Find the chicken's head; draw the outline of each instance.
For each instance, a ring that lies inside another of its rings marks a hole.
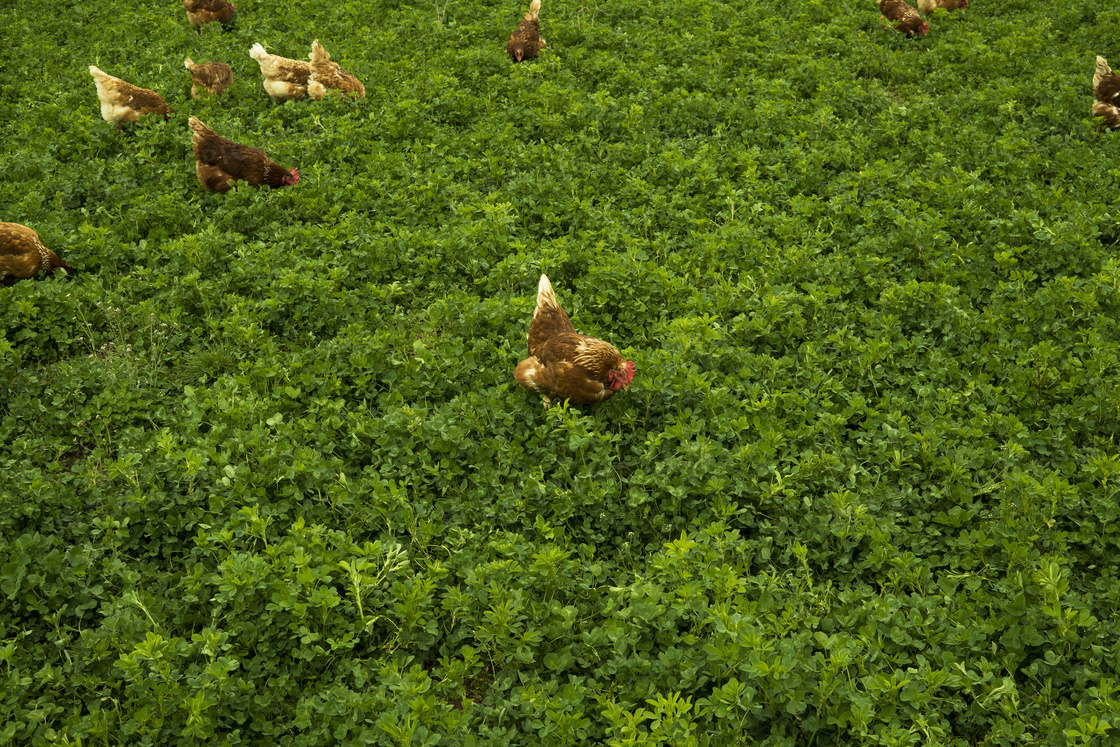
[[[299,182],[299,174],[296,168],[292,166],[289,175],[284,176],[282,182],[284,186],[290,186]]]
[[[918,28],[916,32],[918,36],[922,36],[926,35],[929,31],[930,26],[928,21],[923,21],[922,25]]]
[[[517,42],[513,47],[511,51],[514,57],[516,62],[520,62],[524,60],[526,55],[526,46],[524,42]]]
[[[621,368],[615,369],[608,372],[608,385],[614,392],[621,388],[629,389],[629,386],[636,372],[635,364],[631,361],[626,361]]]

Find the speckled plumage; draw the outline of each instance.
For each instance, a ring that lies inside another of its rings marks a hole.
[[[71,271],[70,266],[42,244],[36,231],[26,226],[14,223],[0,222],[0,280],[29,278],[41,272],[49,273],[59,268]]]
[[[566,399],[578,405],[607,401],[619,388],[628,387],[634,373],[634,363],[625,360],[614,346],[600,339],[577,333],[568,316],[557,302],[549,279],[543,274],[538,285],[537,303],[527,337],[529,357],[517,365],[514,376],[518,384],[531,391],[544,395],[543,404],[546,409],[550,406],[552,397]]]
[[[924,21],[918,11],[903,0],[876,0],[882,15],[880,19],[881,24],[886,20],[890,26],[910,37],[917,36],[923,36],[928,33],[929,27],[928,22]]]
[[[320,44],[316,38],[313,42],[310,58],[310,66],[311,72],[307,86],[308,96],[314,100],[322,99],[327,90],[336,90],[356,98],[364,97],[364,86],[356,77],[330,60],[330,55]]]
[[[191,75],[192,81],[191,96],[197,98],[204,94],[199,93],[199,87],[211,95],[218,95],[231,85],[233,77],[232,70],[229,65],[217,62],[205,63],[195,63],[188,56],[184,63]]]
[[[515,62],[519,62],[537,57],[541,50],[545,49],[547,45],[544,39],[539,36],[540,27],[539,16],[540,0],[533,0],[528,11],[519,25],[508,39],[506,52],[513,58]]]

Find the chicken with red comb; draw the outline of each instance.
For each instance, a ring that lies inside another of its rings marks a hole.
[[[600,339],[577,333],[568,316],[557,302],[553,289],[546,275],[542,275],[539,282],[536,306],[528,333],[529,357],[518,364],[514,373],[515,381],[526,389],[543,395],[543,406],[548,410],[553,398],[566,399],[575,404],[589,404],[606,401],[621,389],[628,389],[636,371],[634,362],[625,360],[613,345]]]

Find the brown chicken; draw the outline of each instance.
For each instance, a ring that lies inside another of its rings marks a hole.
[[[299,177],[298,171],[294,168],[287,170],[274,162],[261,150],[235,143],[216,134],[192,115],[188,120],[192,133],[192,149],[196,159],[196,175],[204,188],[224,193],[231,188],[231,180],[243,181],[254,187],[265,185],[276,188],[297,184]]]
[[[251,48],[250,56],[258,62],[261,72],[264,77],[263,86],[274,102],[279,103],[286,101],[303,99],[307,94],[307,88],[312,68],[308,62],[281,57],[267,53],[261,44],[257,43]]]
[[[216,21],[224,24],[229,22],[233,17],[235,10],[234,4],[225,0],[183,0],[183,5],[187,12],[188,22],[201,33],[201,26]]]
[[[918,10],[923,14],[928,16],[935,10],[939,8],[949,11],[955,11],[963,8],[968,5],[969,0],[918,0]]]
[[[513,57],[515,61],[519,62],[537,57],[540,51],[546,48],[546,41],[539,36],[540,26],[539,18],[540,0],[533,0],[528,11],[515,31],[510,35],[507,45],[507,53]]]
[[[329,54],[317,40],[313,41],[310,62],[311,73],[307,85],[307,95],[314,100],[321,100],[328,89],[335,90],[359,98],[364,96],[364,86],[356,77],[330,60]]]
[[[196,65],[188,56],[184,63],[192,78],[191,96],[197,98],[203,95],[199,91],[200,87],[211,95],[218,95],[232,84],[232,70],[228,64],[214,62]]]
[[[26,226],[14,223],[0,222],[0,280],[10,280],[32,277],[40,272],[50,273],[59,268],[66,270],[68,274],[71,270],[70,266],[42,244],[36,231]]]
[[[1104,125],[1113,129],[1120,128],[1120,76],[1112,72],[1105,58],[1096,56],[1096,68],[1093,80],[1093,90],[1095,99],[1092,109],[1093,116],[1103,118]]]
[[[574,404],[588,404],[605,401],[622,388],[628,389],[635,373],[635,364],[625,360],[617,349],[605,341],[577,333],[568,316],[559,305],[547,276],[542,274],[539,282],[536,307],[528,334],[529,357],[517,365],[513,376],[519,385],[542,395],[545,409],[550,407],[552,398],[567,399]]]
[[[910,37],[927,35],[929,28],[929,23],[923,20],[917,10],[903,0],[875,0],[882,14],[879,20],[880,24],[885,27],[889,26],[903,33]]]
[[[108,122],[119,128],[121,124],[135,122],[140,116],[151,113],[162,114],[166,118],[172,111],[160,95],[150,90],[138,87],[105,73],[95,66],[90,65],[89,70],[94,79],[101,106],[102,117]]]

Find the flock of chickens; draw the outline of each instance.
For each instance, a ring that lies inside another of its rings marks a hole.
[[[578,333],[557,301],[549,279],[543,274],[538,285],[537,302],[528,333],[529,357],[517,365],[513,377],[522,387],[542,395],[546,410],[554,399],[566,399],[575,404],[601,403],[631,384],[636,366],[606,341]],[[276,164],[263,151],[222,138],[192,115],[189,119],[198,180],[205,189],[225,193],[237,182],[276,188],[298,184],[299,171]],[[264,89],[275,103],[306,98],[319,101],[330,91],[356,98],[364,97],[364,85],[331,59],[318,40],[313,40],[308,62],[269,54],[258,42],[248,52],[261,68]],[[43,245],[34,229],[16,223],[0,223],[0,280],[24,278],[61,268],[71,272],[71,267]],[[171,115],[172,111],[159,94],[116,78],[90,65],[104,119],[118,128],[147,114]],[[921,17],[939,9],[953,11],[966,6],[970,0],[918,0],[918,10],[903,0],[876,0],[882,25],[911,36],[925,36],[930,24]],[[1091,113],[1110,128],[1120,128],[1120,75],[1114,74],[1103,57],[1098,56],[1093,80],[1094,102]],[[505,50],[515,62],[534,59],[547,47],[540,35],[540,0],[533,0],[528,11],[509,39]],[[230,66],[219,62],[196,64],[189,56],[183,61],[192,78],[191,96],[219,95],[232,84],[233,76]],[[198,30],[207,23],[232,21],[236,8],[229,0],[182,0],[190,24]]]

